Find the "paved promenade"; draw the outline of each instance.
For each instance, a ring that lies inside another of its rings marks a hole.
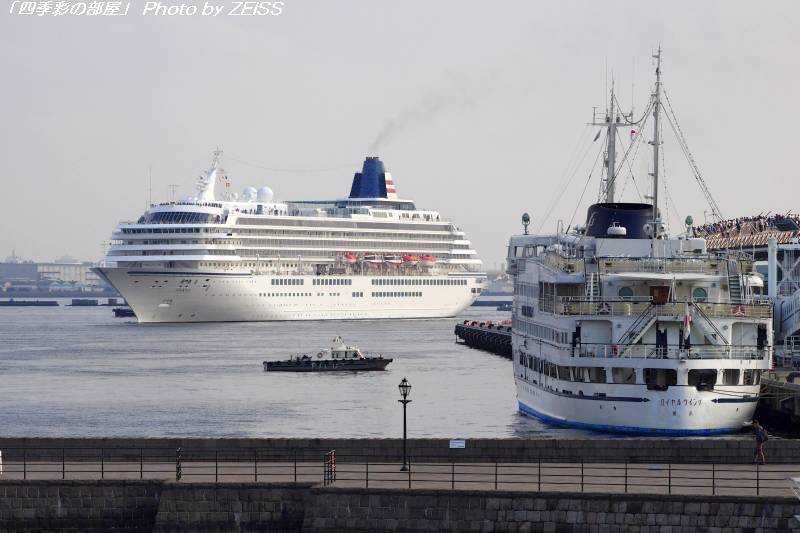
[[[800,477],[800,465],[639,464],[599,463],[412,463],[408,471],[401,471],[401,463],[338,462],[334,465],[322,462],[189,461],[181,463],[179,472],[175,462],[105,461],[101,462],[7,461],[3,463],[2,480],[119,480],[132,479],[175,480],[179,476],[182,483],[287,482],[307,482],[345,488],[378,488],[574,492],[693,495],[792,496],[789,477]]]

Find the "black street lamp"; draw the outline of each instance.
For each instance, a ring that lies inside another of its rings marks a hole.
[[[411,386],[405,376],[398,386],[402,399],[398,400],[399,402],[403,404],[403,464],[401,471],[408,471],[407,450],[406,442],[407,440],[407,425],[406,418],[407,404],[412,401],[408,397],[410,393]]]

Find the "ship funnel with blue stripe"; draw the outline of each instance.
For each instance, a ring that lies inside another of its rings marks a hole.
[[[362,172],[354,174],[354,177],[349,198],[376,198],[397,199],[394,183],[389,172],[385,170],[384,164],[379,157],[367,157],[363,163]]]

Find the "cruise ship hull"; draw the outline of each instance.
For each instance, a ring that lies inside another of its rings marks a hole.
[[[564,426],[606,432],[680,436],[725,434],[738,432],[752,420],[758,399],[759,385],[749,386],[726,387],[726,391],[698,391],[696,387],[686,386],[674,386],[665,391],[648,391],[646,386],[636,385],[604,386],[603,391],[606,397],[597,397],[588,390],[582,396],[557,392],[555,388],[542,387],[517,378],[517,395],[520,413],[551,423]]]
[[[456,316],[473,303],[481,286],[483,276],[475,274],[409,277],[362,276],[322,277],[303,275],[254,274],[249,272],[157,271],[137,270],[121,267],[102,267],[94,270],[111,284],[129,304],[141,323],[178,322],[265,321],[309,320],[442,318]],[[391,278],[393,285],[385,284]]]

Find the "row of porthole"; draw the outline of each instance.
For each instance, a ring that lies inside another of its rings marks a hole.
[[[692,297],[694,301],[699,302],[703,302],[707,301],[708,297],[708,293],[706,289],[702,287],[695,287],[692,292]],[[622,299],[631,299],[635,296],[632,288],[628,286],[622,286],[618,291],[618,296]]]

